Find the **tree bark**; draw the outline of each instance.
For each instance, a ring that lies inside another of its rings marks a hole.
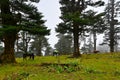
[[[15,32],[13,31],[8,31],[10,30],[6,31],[5,31],[2,37],[3,39],[4,44],[5,48],[4,46],[4,51],[0,56],[0,62],[3,63],[13,63],[17,61],[15,61],[14,50],[14,45],[16,38],[16,30]],[[10,24],[11,26],[15,26],[16,24],[13,17],[11,12],[10,11],[9,0],[4,0],[1,4],[0,2],[1,8],[0,6],[1,10],[2,23],[4,30],[6,28],[6,30],[8,26],[9,28]],[[5,24],[6,26],[5,28],[4,26]]]
[[[79,49],[79,30],[78,32],[79,26],[77,25],[75,25],[73,30],[74,30],[73,34],[74,38],[74,50],[73,57],[80,57],[81,55]]]
[[[11,34],[10,35],[6,35],[4,38],[4,44],[5,48],[4,46],[4,51],[1,55],[0,58],[0,62],[3,63],[15,63],[16,62],[14,54],[14,49],[15,39],[17,37]]]
[[[96,31],[94,31],[93,34],[94,46],[94,51],[96,51],[96,39],[97,41],[96,35]]]
[[[114,28],[114,7],[115,3],[114,5],[115,1],[113,0],[111,0],[111,7],[112,5],[111,10],[111,15],[110,28],[110,36],[109,34],[110,38],[110,52],[114,52],[114,41],[115,43],[114,36],[115,35]]]

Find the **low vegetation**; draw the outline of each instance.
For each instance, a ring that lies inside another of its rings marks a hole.
[[[53,56],[39,57],[35,57],[35,60],[24,60],[24,62],[22,58],[17,58],[17,62],[16,64],[12,64],[0,65],[0,80],[119,80],[120,78],[120,53],[107,53],[103,54],[84,54],[83,53],[82,58],[67,58],[70,56],[59,56],[57,57]]]

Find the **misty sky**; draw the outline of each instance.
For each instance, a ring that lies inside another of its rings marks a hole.
[[[54,44],[57,43],[58,38],[57,40],[56,35],[54,28],[55,30],[56,25],[60,23],[60,18],[59,20],[60,12],[59,6],[60,8],[59,0],[40,0],[40,2],[41,3],[37,4],[39,11],[43,13],[45,21],[46,20],[48,21],[44,24],[50,29],[51,29],[51,35],[49,37],[49,43],[50,43],[53,48],[54,46]]]
[[[50,43],[53,48],[54,46],[54,44],[57,43],[57,39],[58,40],[56,36],[58,34],[54,32],[56,31],[54,30],[57,24],[59,24],[61,21],[59,18],[61,14],[60,11],[59,7],[60,8],[59,0],[40,0],[40,2],[41,3],[37,4],[37,6],[39,10],[39,11],[43,13],[44,17],[43,19],[48,21],[44,24],[50,29],[51,29],[51,35],[49,37],[49,43]],[[104,9],[104,7],[100,7],[94,10],[98,11],[103,11]],[[102,41],[101,38],[103,37],[99,36],[98,35],[98,39],[97,42],[101,42]],[[106,2],[109,0],[104,0]],[[98,0],[94,0],[96,1]]]

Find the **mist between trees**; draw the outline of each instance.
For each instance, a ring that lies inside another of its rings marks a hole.
[[[59,2],[61,6],[60,8],[61,14],[60,18],[62,21],[56,26],[55,31],[59,34],[57,35],[59,39],[57,44],[55,44],[55,48],[59,50],[61,53],[66,54],[71,53],[73,57],[80,57],[81,55],[81,49],[87,52],[92,52],[97,51],[97,45],[96,47],[97,38],[98,34],[104,34],[103,39],[103,43],[102,41],[101,45],[108,45],[109,49],[109,52],[113,52],[115,51],[115,47],[119,47],[119,42],[120,36],[119,38],[120,27],[119,20],[118,20],[120,16],[120,1],[110,0],[109,1],[105,3],[104,1],[100,0],[95,1],[89,0],[60,0]],[[43,16],[44,17],[42,13],[38,11],[38,8],[34,5],[31,3],[37,3],[40,1],[38,0],[14,0],[8,1],[10,0],[3,0],[5,1],[0,1],[0,22],[2,27],[0,29],[0,38],[3,43],[4,43],[4,47],[3,52],[0,57],[0,62],[3,63],[11,63],[16,62],[14,54],[14,49],[17,48],[16,51],[20,51],[27,54],[28,53],[36,53],[36,55],[40,55],[40,57],[43,53],[46,55],[51,55],[48,53],[52,52],[52,48],[51,48],[49,43],[48,42],[48,38],[44,37],[47,35],[50,35],[50,29],[46,26],[45,25],[46,20],[43,20]],[[96,8],[102,7],[104,6],[105,8],[103,12],[101,12],[95,11]],[[86,44],[85,39],[88,38],[88,42]],[[84,46],[80,49],[82,43],[84,43]],[[88,8],[91,6],[93,9]],[[15,48],[15,42],[17,46]],[[93,49],[90,48],[94,47],[93,48]]]

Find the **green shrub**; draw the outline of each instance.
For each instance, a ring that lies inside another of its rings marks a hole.
[[[64,72],[64,68],[63,67],[59,65],[55,65],[54,67],[57,72],[60,73]]]
[[[51,64],[51,66],[47,67],[50,69],[47,71],[60,73],[65,72],[70,72],[68,73],[73,72],[79,70],[80,68],[78,65],[78,63],[68,63],[70,64],[66,63],[68,64]]]

